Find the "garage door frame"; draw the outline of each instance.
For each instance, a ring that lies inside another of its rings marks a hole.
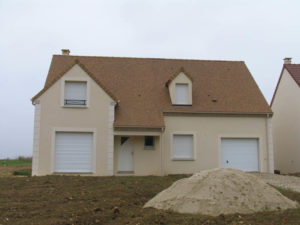
[[[95,174],[96,172],[96,148],[97,134],[96,129],[92,128],[54,128],[52,129],[51,140],[51,173],[57,173],[55,172],[56,158],[56,148],[55,150],[56,144],[56,133],[59,132],[78,133],[92,133],[93,138],[92,157],[92,172],[88,172],[87,174]],[[71,173],[69,172],[63,172],[66,173]],[[74,174],[78,174],[80,173],[76,173]],[[83,174],[85,173],[81,173],[79,174]]]
[[[256,139],[258,143],[257,145],[258,155],[258,170],[259,172],[263,171],[263,164],[262,159],[263,159],[262,155],[261,146],[261,138],[260,136],[244,135],[246,136],[237,135],[233,136],[223,135],[218,137],[218,143],[219,147],[218,148],[219,160],[218,164],[219,163],[218,167],[221,168],[222,168],[222,139]]]

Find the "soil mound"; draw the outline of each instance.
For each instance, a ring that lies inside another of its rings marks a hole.
[[[144,207],[151,207],[159,209],[175,211],[175,212],[184,213],[203,214],[215,216],[222,214],[245,213],[253,213],[259,211],[266,211],[293,208],[297,208],[297,203],[287,198],[275,189],[267,184],[259,178],[253,175],[234,169],[213,169],[211,170],[206,170],[195,174],[189,178],[182,179],[175,182],[168,188],[158,194],[144,205]]]

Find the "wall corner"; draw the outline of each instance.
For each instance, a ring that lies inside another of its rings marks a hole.
[[[38,101],[34,106],[35,108],[34,119],[34,123],[33,142],[33,146],[32,165],[32,176],[36,176],[40,173],[38,172],[39,166],[39,145],[40,129],[40,125],[41,109],[41,105]]]
[[[113,128],[115,112],[115,107],[116,103],[115,102],[111,102],[109,105],[108,116],[108,137],[107,156],[107,175],[109,176],[113,176],[114,174],[114,132]]]

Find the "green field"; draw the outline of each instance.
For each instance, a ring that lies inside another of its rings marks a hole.
[[[0,177],[17,176],[30,176],[31,174],[31,167],[32,159],[28,157],[20,157],[16,159],[0,159]]]
[[[17,165],[31,164],[31,158],[29,159],[20,159],[22,160],[16,159],[0,159],[0,166],[16,165]]]

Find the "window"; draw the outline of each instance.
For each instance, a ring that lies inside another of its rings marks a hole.
[[[87,82],[79,82],[71,81],[67,81],[65,82],[64,104],[66,106],[86,106],[87,102],[87,97],[86,99],[87,91]]]
[[[121,137],[121,145],[123,145],[129,138],[130,137]]]
[[[189,103],[188,99],[189,95],[188,90],[188,84],[176,84],[175,89],[176,95],[175,93],[176,97],[176,104],[180,104],[187,105]]]
[[[147,149],[154,149],[154,136],[145,136],[144,141],[144,148]]]
[[[173,141],[172,158],[175,159],[190,160],[194,159],[194,152],[193,135],[173,135]]]

